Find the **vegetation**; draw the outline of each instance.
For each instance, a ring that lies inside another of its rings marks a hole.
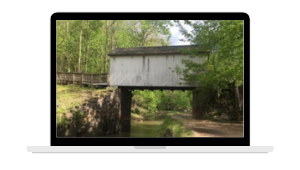
[[[198,83],[198,87],[197,90],[201,92],[200,100],[206,108],[218,108],[219,112],[221,108],[221,97],[222,89],[229,89],[231,92],[227,98],[226,104],[232,106],[236,114],[235,119],[239,120],[240,113],[241,109],[239,99],[238,86],[242,86],[243,82],[243,20],[238,20],[185,20],[185,24],[190,25],[193,29],[192,33],[187,32],[179,21],[176,21],[186,39],[196,45],[200,46],[198,50],[209,52],[206,62],[202,64],[195,63],[189,60],[183,60],[182,62],[185,66],[185,68],[175,68],[176,72],[184,76],[183,80],[190,83]],[[196,57],[200,55],[195,51],[184,51],[192,57]]]
[[[56,38],[57,46],[57,53],[56,57],[57,61],[57,71],[59,72],[100,73],[107,73],[109,69],[109,63],[110,59],[108,53],[115,48],[151,46],[164,46],[168,45],[171,34],[169,28],[169,26],[173,25],[171,21],[167,20],[58,20],[56,24],[57,34]]]
[[[190,137],[194,134],[193,133],[190,129],[188,129],[183,125],[181,124],[183,123],[178,120],[175,120],[169,116],[164,120],[164,121],[159,131],[161,137]]]
[[[131,116],[133,119],[134,120],[140,120],[144,119],[144,117],[138,114],[132,113]]]
[[[79,110],[74,106],[80,106],[84,100],[90,98],[88,97],[107,93],[107,89],[95,89],[92,87],[86,87],[71,85],[63,86],[65,85],[58,85],[56,86],[57,94],[56,100],[57,106],[56,112],[57,120],[57,125],[62,126],[64,126],[63,127],[68,125],[66,114],[71,113],[69,112],[74,111],[74,116],[78,118],[83,117],[83,113],[79,112]]]
[[[141,113],[140,112],[138,108],[135,108],[135,113],[137,114]]]
[[[182,111],[186,110],[191,109],[191,102],[192,96],[191,91],[184,91],[186,92],[180,91],[170,91],[166,90],[162,91],[155,90],[155,91],[146,90],[142,91],[138,90],[136,90],[131,93],[133,93],[132,102],[132,109],[135,113],[139,114],[140,113],[144,115],[152,115],[156,112],[161,111],[167,111],[174,110],[172,111],[178,110]]]

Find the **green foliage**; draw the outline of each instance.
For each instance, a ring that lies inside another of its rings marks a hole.
[[[186,127],[180,122],[171,118],[172,117],[167,117],[164,121],[160,128],[159,132],[161,137],[185,137],[192,136],[193,134],[193,133],[190,129],[186,129]]]
[[[190,91],[184,91],[186,92],[180,91],[170,91],[166,90],[162,91],[155,90],[155,91],[146,90],[142,91],[136,90],[133,93],[132,102],[138,101],[137,102],[138,106],[145,108],[149,113],[153,113],[158,110],[180,110],[187,109],[191,108],[191,100],[192,96]]]
[[[153,91],[147,90],[143,91],[135,90],[133,93],[132,101],[133,100],[137,100],[139,105],[142,107],[147,109],[149,113],[153,113],[157,110],[157,106],[158,98],[157,99]]]
[[[222,87],[227,86],[228,82],[232,82],[235,80],[237,81],[237,85],[241,85],[243,82],[243,20],[206,20],[204,21],[185,21],[185,23],[190,25],[193,29],[192,34],[187,33],[179,23],[181,30],[187,39],[193,43],[200,46],[198,50],[207,51],[209,52],[209,55],[203,57],[207,57],[207,61],[203,64],[198,64],[191,61],[184,60],[183,63],[186,67],[185,69],[177,69],[177,71],[183,74],[185,80],[191,83],[196,81],[200,85],[207,86]],[[186,51],[193,57],[200,56],[194,51]]]
[[[77,110],[74,115],[74,119],[78,122],[75,123],[78,125],[82,125],[84,120],[84,113],[79,110]]]
[[[149,91],[149,92],[145,94],[148,94],[149,103],[148,104],[148,110],[151,112],[149,113],[153,113],[156,109],[157,105],[157,101],[158,101],[156,97],[155,96],[153,91]]]
[[[108,53],[115,48],[135,47],[146,46],[161,46],[168,45],[171,34],[169,27],[173,23],[169,20],[96,20],[90,20],[88,27],[87,20],[84,20],[82,27],[81,60],[81,71],[85,70],[85,60],[87,57],[87,73],[107,73],[109,69],[109,65],[110,59],[108,55],[107,63],[107,67],[104,71],[105,53],[105,47],[107,42]],[[79,48],[79,43],[82,20],[58,20],[56,23],[56,29],[57,33],[56,37],[57,51],[56,60],[57,58],[57,72],[78,72]],[[88,53],[88,57],[87,54],[87,44],[89,44]],[[107,30],[106,27],[106,22],[107,24]]]
[[[137,108],[135,108],[135,113],[138,114],[140,113],[140,110]]]
[[[158,108],[160,110],[179,110],[191,108],[191,92],[189,91],[184,91],[186,92],[180,91],[164,91],[157,95],[161,98]]]
[[[188,129],[186,131],[186,135],[189,137],[193,135],[193,134],[192,130]]]
[[[190,25],[193,29],[191,33],[187,32],[179,21],[176,21],[186,39],[192,42],[192,44],[199,45],[197,50],[184,51],[192,57],[205,57],[206,61],[201,64],[188,60],[183,60],[182,62],[185,67],[183,68],[176,67],[175,71],[179,74],[183,75],[183,80],[190,84],[197,83],[198,85],[197,90],[201,92],[200,99],[205,110],[206,109],[216,104],[217,96],[220,96],[221,90],[228,88],[234,81],[236,86],[239,86],[243,84],[243,35],[243,20],[194,20],[190,21],[186,19],[185,24]],[[198,54],[199,50],[208,52],[208,55]]]
[[[58,112],[56,116],[57,125],[59,125],[60,127],[67,128],[65,127],[69,125],[69,121],[68,121],[65,113],[62,113]]]

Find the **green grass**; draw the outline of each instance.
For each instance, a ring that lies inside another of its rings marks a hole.
[[[175,111],[168,111],[167,115],[170,116],[180,114],[183,112]]]
[[[69,125],[69,121],[68,121],[66,116],[65,113],[59,113],[61,114],[57,114],[57,119],[56,117],[57,123],[57,124],[63,126],[61,127],[65,127]]]
[[[184,113],[186,112],[176,111],[168,111],[167,115],[170,116],[179,114],[190,115],[192,114],[192,112],[188,112]]]
[[[117,88],[113,87],[106,87],[105,91],[106,90],[117,90]]]
[[[193,134],[192,130],[188,129],[186,131],[187,136],[192,136]]]
[[[131,117],[135,119],[144,119],[144,116],[136,114],[137,113],[131,113]]]
[[[165,133],[168,129],[172,131],[173,135],[173,137],[188,137],[193,135],[193,132],[189,129],[186,128],[180,121],[172,119],[172,118],[168,116],[164,121],[162,125],[161,126],[160,131],[160,135],[163,137]],[[177,113],[172,113],[175,114]]]

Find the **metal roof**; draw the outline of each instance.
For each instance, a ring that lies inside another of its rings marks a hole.
[[[161,46],[147,47],[143,47],[125,48],[117,48],[111,51],[108,55],[111,56],[117,56],[136,55],[145,55],[170,54],[182,54],[182,50],[193,49],[197,49],[198,45],[182,45],[178,46]],[[199,49],[199,53],[205,53],[205,51],[200,51]]]

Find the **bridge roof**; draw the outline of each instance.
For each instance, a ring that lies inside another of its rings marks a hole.
[[[198,49],[196,48],[200,46],[194,45],[182,45],[178,46],[162,46],[146,47],[142,47],[124,48],[117,48],[111,51],[108,55],[111,56],[118,56],[135,55],[149,55],[168,54],[181,54],[183,53],[182,50],[193,49]],[[199,53],[205,53],[205,51],[200,51],[199,49]]]

